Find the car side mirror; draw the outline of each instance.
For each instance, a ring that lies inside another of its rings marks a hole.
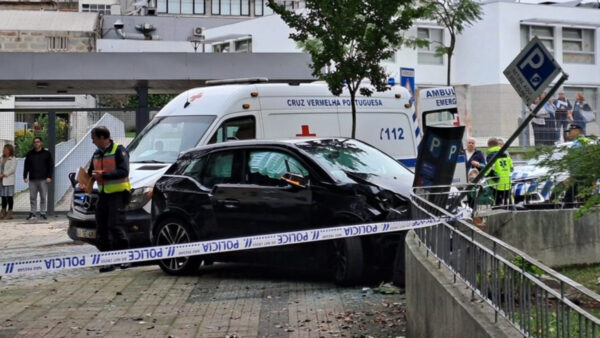
[[[307,188],[309,184],[309,179],[299,174],[288,172],[281,177],[281,181],[282,180],[294,186],[302,188]]]
[[[72,172],[68,174],[68,177],[70,181],[73,188],[75,188],[77,186],[77,182],[75,177],[76,173],[74,172]]]

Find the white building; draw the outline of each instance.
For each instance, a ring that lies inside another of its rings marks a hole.
[[[452,84],[465,86],[466,101],[461,116],[468,127],[469,136],[482,137],[493,135],[508,137],[516,128],[522,112],[521,101],[504,76],[503,71],[532,37],[537,35],[553,53],[558,62],[570,76],[564,87],[568,98],[573,99],[575,92],[582,91],[593,108],[599,108],[600,68],[597,50],[599,44],[598,29],[600,25],[600,9],[588,7],[573,7],[572,3],[568,5],[549,5],[496,1],[482,3],[483,18],[458,36],[455,52],[452,61]],[[206,39],[215,39],[222,36],[242,33],[252,35],[251,51],[255,53],[266,52],[300,52],[295,42],[289,39],[290,28],[277,16],[267,16],[260,18],[205,30]],[[397,52],[395,57],[383,63],[390,75],[398,79],[400,67],[415,68],[415,81],[418,88],[445,85],[447,58],[435,56],[435,42],[429,48],[413,49],[406,48]],[[442,27],[433,22],[418,21],[406,34],[448,43],[449,37]],[[598,123],[590,123],[587,131],[598,134]],[[232,47],[229,52],[236,52]]]

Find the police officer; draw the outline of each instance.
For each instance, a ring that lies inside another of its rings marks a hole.
[[[512,160],[508,154],[504,152],[497,157],[492,167],[485,175],[490,178],[488,182],[494,193],[496,206],[502,205],[509,206],[511,198],[511,173],[513,170],[513,165]],[[493,157],[498,153],[501,148],[497,139],[492,137],[488,141],[488,148],[486,152],[486,162],[490,162]]]
[[[574,175],[564,182],[570,185],[565,192],[565,195],[563,200],[564,204],[564,207],[576,207],[578,202],[577,198],[579,193],[579,189],[578,189],[580,182],[584,181],[586,178]],[[572,148],[580,148],[590,143],[590,141],[582,132],[583,129],[581,125],[573,123],[571,124],[566,132],[566,140],[573,142]],[[579,165],[579,163],[573,163],[572,166],[576,169]]]
[[[129,202],[131,186],[129,180],[129,155],[123,146],[116,143],[110,138],[110,130],[104,126],[94,127],[91,133],[93,142],[98,148],[93,155],[88,174],[97,182],[99,198],[96,205],[95,216],[97,227],[97,248],[101,251],[129,249],[129,242],[123,225],[124,209]],[[112,265],[100,267],[100,272],[109,272],[116,268]],[[122,264],[120,268],[128,268],[130,264]]]

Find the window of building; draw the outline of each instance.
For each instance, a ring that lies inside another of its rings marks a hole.
[[[232,40],[213,44],[212,49],[214,53],[241,53],[248,52],[246,53],[252,52],[252,41],[251,37],[246,39]]]
[[[243,40],[239,40],[235,41],[235,52],[252,52],[252,40],[250,39],[245,39]]]
[[[554,27],[550,26],[541,26],[521,25],[521,47],[523,48],[527,43],[533,39],[533,37],[538,37],[538,38],[550,52],[552,54],[554,54]]]
[[[48,37],[48,50],[51,51],[66,51],[68,48],[68,37],[64,36],[55,36],[51,37]]]
[[[250,14],[249,8],[250,8],[250,0],[212,0],[212,9],[211,13],[214,15],[233,16],[249,16]]]
[[[158,13],[177,14],[205,14],[205,0],[157,0],[157,9]]]
[[[437,55],[435,51],[437,47],[443,45],[443,29],[439,28],[417,28],[417,37],[425,40],[429,41],[429,45],[425,47],[418,47],[418,64],[430,64],[439,65],[443,64],[443,56]]]
[[[572,28],[563,28],[562,33],[563,55],[563,62],[567,63],[571,63],[594,64],[595,55],[594,50],[594,30],[590,29]]]
[[[84,12],[95,12],[99,13],[103,15],[110,15],[111,13],[111,5],[105,4],[82,4],[82,8],[81,11]]]

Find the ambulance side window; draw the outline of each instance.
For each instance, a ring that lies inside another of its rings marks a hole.
[[[256,124],[254,116],[244,116],[230,119],[223,122],[218,128],[210,140],[209,144],[224,142],[228,140],[235,140],[254,139],[256,136]]]

